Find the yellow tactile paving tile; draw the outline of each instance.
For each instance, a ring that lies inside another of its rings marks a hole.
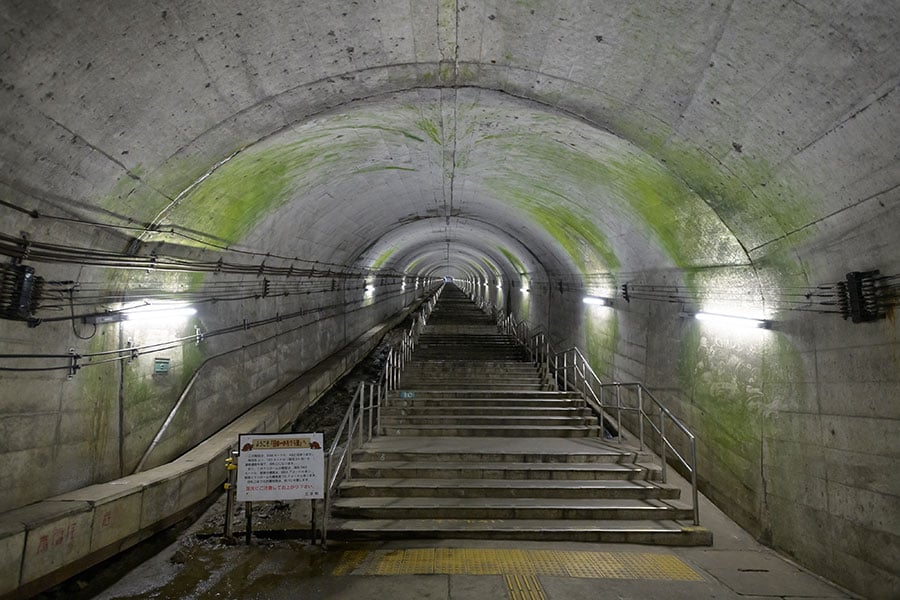
[[[457,575],[467,574],[465,560],[465,554],[458,549],[444,548],[436,548],[434,556],[434,573]]]
[[[505,577],[507,585],[509,597],[510,600],[547,600],[542,587],[536,576],[520,575],[508,575]]]
[[[369,552],[365,551],[358,550],[354,551],[346,551],[342,553],[341,560],[337,567],[334,569],[332,574],[336,576],[348,575],[358,568],[363,561],[368,557]]]
[[[608,579],[639,579],[673,581],[702,581],[702,577],[679,558],[671,554],[645,553],[496,549],[455,548],[373,551],[372,560],[363,566],[367,552],[346,552],[332,574],[402,575],[421,574],[535,576],[551,576]]]

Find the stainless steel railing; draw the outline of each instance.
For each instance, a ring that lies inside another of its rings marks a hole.
[[[534,364],[546,372],[561,389],[579,392],[598,417],[601,435],[605,435],[607,421],[613,426],[618,444],[623,445],[623,434],[626,424],[637,429],[637,437],[641,452],[648,446],[659,455],[662,481],[667,483],[667,464],[670,455],[682,465],[691,483],[693,523],[699,526],[699,510],[697,480],[696,438],[690,430],[640,382],[624,382],[603,383],[577,346],[558,353],[551,348],[547,334],[538,328],[534,330],[526,323],[506,314],[501,308],[490,306],[483,299],[479,306],[492,313],[498,324],[500,331],[513,337],[528,350]],[[679,451],[677,444],[688,449]]]
[[[326,479],[322,531],[322,542],[323,548],[327,543],[328,522],[330,502],[333,497],[335,489],[342,479],[351,479],[353,449],[360,447],[381,431],[381,409],[389,393],[399,386],[400,375],[409,359],[442,291],[443,285],[421,306],[410,328],[404,334],[400,342],[389,350],[384,368],[377,382],[361,382],[336,433],[327,453],[325,467]]]

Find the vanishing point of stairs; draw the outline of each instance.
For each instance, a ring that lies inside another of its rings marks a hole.
[[[579,394],[559,391],[529,360],[525,350],[511,338],[497,333],[497,325],[452,284],[446,286],[401,380],[399,390],[393,393],[382,410],[380,434],[353,454],[351,478],[342,483],[332,509],[334,535],[356,539],[421,538],[477,538],[652,543],[674,545],[711,545],[711,535],[706,529],[687,526],[693,516],[689,507],[679,502],[680,489],[659,482],[660,469],[649,454],[604,443],[595,417]]]

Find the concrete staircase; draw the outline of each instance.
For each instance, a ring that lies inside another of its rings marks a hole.
[[[343,482],[332,508],[332,536],[358,539],[419,538],[480,538],[622,542],[692,545],[711,545],[711,534],[706,530],[681,524],[692,517],[688,506],[679,502],[680,489],[659,483],[659,468],[648,454],[603,443],[595,416],[579,394],[559,391],[530,362],[525,352],[514,340],[497,333],[496,325],[456,287],[447,285],[399,385],[382,409],[380,435],[353,454],[351,478]]]

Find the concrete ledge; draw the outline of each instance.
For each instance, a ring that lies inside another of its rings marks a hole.
[[[86,501],[60,501],[51,499],[12,511],[3,516],[3,521],[17,522],[25,529],[25,542],[23,553],[14,563],[20,567],[19,585],[26,584],[79,559],[89,554],[93,520],[93,507]]]
[[[276,432],[288,427],[301,412],[314,403],[378,344],[386,333],[396,326],[422,303],[417,301],[390,320],[372,329],[239,417],[221,430],[174,461],[144,472],[80,489],[0,515],[0,600],[26,598],[62,581],[178,522],[206,499],[221,492],[226,476],[224,461],[236,447],[239,433]]]
[[[21,571],[21,562],[25,551],[26,525],[14,517],[12,513],[7,513],[0,521],[0,594],[4,594],[13,590],[19,586]]]

